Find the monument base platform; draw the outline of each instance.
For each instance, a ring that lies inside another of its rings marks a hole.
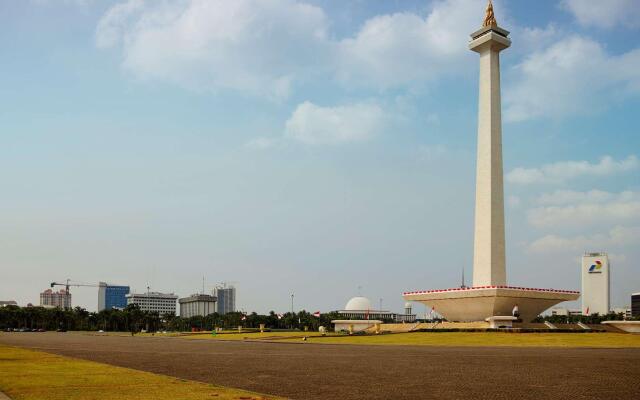
[[[485,319],[490,325],[490,329],[509,328],[513,328],[513,322],[517,321],[517,318],[512,316],[493,316]]]
[[[640,334],[640,321],[627,320],[623,321],[603,321],[602,324],[609,325],[626,332],[631,333]]]
[[[459,288],[438,290],[407,292],[403,294],[404,301],[414,301],[422,303],[430,307],[449,321],[460,322],[485,321],[486,318],[494,316],[511,316],[514,306],[518,305],[521,320],[528,322],[534,319],[545,310],[561,302],[577,300],[581,292],[574,291],[503,286],[483,286],[481,287]]]
[[[352,333],[363,332],[371,328],[379,327],[383,322],[379,320],[332,320],[331,323],[335,325],[334,332],[346,331]]]

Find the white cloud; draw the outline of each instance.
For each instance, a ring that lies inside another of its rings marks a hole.
[[[301,142],[314,145],[319,144],[336,144],[348,142],[364,141],[378,133],[383,129],[387,122],[387,118],[382,108],[374,103],[358,103],[333,107],[322,107],[307,101],[299,105],[287,121],[285,130],[286,136]]]
[[[581,227],[598,224],[599,225],[621,223],[640,220],[640,194],[628,191],[617,194],[598,191],[582,192],[561,191],[547,195],[543,195],[539,201],[549,204],[560,204],[534,208],[528,212],[529,223],[537,228],[560,226],[566,227],[575,226]]]
[[[299,82],[319,76],[337,80],[346,86],[359,85],[381,89],[406,86],[418,82],[430,81],[463,68],[473,68],[475,64],[460,61],[472,57],[467,48],[469,30],[480,26],[483,8],[474,0],[447,0],[435,2],[426,16],[408,12],[377,16],[366,21],[353,37],[334,39],[328,33],[330,23],[321,8],[294,0],[233,0],[187,0],[179,2],[146,2],[142,0],[131,0],[114,5],[104,14],[96,29],[96,45],[103,48],[122,46],[123,67],[139,79],[166,81],[194,90],[230,89],[278,99],[286,98]]]
[[[612,247],[617,247],[631,245],[640,245],[640,226],[627,227],[621,226],[616,226],[606,234],[597,233],[592,235],[582,235],[574,237],[565,237],[554,235],[547,235],[531,243],[528,250],[535,253],[565,253],[570,252],[575,253],[583,251],[596,251],[605,250]]]
[[[505,120],[514,122],[541,117],[561,118],[568,115],[591,114],[606,107],[613,101],[625,96],[640,94],[640,49],[635,49],[621,55],[611,55],[606,52],[600,43],[584,37],[573,35],[557,41],[549,47],[534,52],[508,72],[509,82],[505,87]]]
[[[469,30],[480,26],[482,8],[474,0],[449,0],[435,3],[429,14],[425,17],[411,13],[400,13],[379,16],[369,19],[354,37],[343,40],[339,45],[338,76],[340,80],[382,88],[399,86],[418,81],[427,81],[472,65],[458,62],[468,55],[467,47]]]
[[[584,0],[563,0],[561,4],[563,8],[571,12],[580,24],[586,26],[592,26],[602,28],[611,28],[617,25],[623,25],[629,27],[640,27],[640,3],[636,0],[608,0],[604,1]]]
[[[96,28],[96,45],[103,48],[115,47],[122,50],[122,67],[136,78],[145,81],[169,82],[194,91],[232,90],[276,100],[285,99],[304,82],[321,79],[338,82],[345,87],[360,86],[378,89],[417,87],[423,83],[472,71],[477,65],[467,48],[469,32],[480,25],[483,8],[476,0],[436,0],[425,15],[407,12],[376,16],[368,20],[351,37],[335,38],[329,32],[331,24],[321,7],[293,0],[209,0],[187,0],[176,2],[129,0],[113,5],[104,15]],[[622,97],[640,93],[640,48],[615,57],[607,53],[599,42],[579,36],[561,38],[557,28],[551,24],[544,29],[512,27],[516,38],[522,41],[521,49],[527,49],[529,56],[506,75],[505,96],[505,121],[517,121],[544,116],[559,117],[572,114],[591,113]],[[497,14],[503,16],[497,3]]]
[[[96,34],[96,45],[101,48],[111,47],[121,43],[125,34],[128,22],[130,23],[129,19],[136,15],[136,13],[142,9],[144,5],[144,0],[130,0],[125,2],[117,4],[110,8],[100,20],[97,27]]]
[[[552,22],[543,28],[537,27],[524,27],[514,26],[511,30],[512,41],[518,45],[510,48],[509,51],[518,53],[519,56],[543,49],[547,47],[562,37],[565,33]]]
[[[601,177],[637,169],[640,165],[638,158],[634,154],[622,160],[618,161],[609,156],[602,157],[598,163],[591,163],[588,161],[565,161],[544,165],[538,168],[526,168],[518,167],[509,172],[506,176],[507,182],[515,184],[533,184],[538,183],[559,184],[578,177],[587,176]]]
[[[123,46],[123,67],[139,79],[168,81],[195,90],[232,89],[277,99],[288,97],[292,84],[303,74],[311,73],[326,60],[326,38],[327,18],[321,8],[291,0],[258,1],[254,0],[193,0],[178,2],[144,2],[140,0],[130,0],[110,8],[99,22],[96,33],[98,47]]]
[[[554,192],[542,194],[537,201],[539,204],[546,205],[563,205],[581,203],[599,203],[608,202],[614,200],[629,201],[635,199],[639,199],[639,194],[632,191],[624,191],[620,193],[614,193],[598,190],[585,191],[585,192],[569,190],[558,190]]]

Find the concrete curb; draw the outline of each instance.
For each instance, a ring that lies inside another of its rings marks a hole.
[[[2,392],[0,392],[0,400],[11,400],[11,398],[7,396],[7,395]]]

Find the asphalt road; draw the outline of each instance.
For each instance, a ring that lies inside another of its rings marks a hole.
[[[0,333],[0,343],[14,345],[177,377],[298,399],[475,399],[640,399],[640,349],[526,348],[379,346],[231,342],[166,338],[95,336],[72,333]]]

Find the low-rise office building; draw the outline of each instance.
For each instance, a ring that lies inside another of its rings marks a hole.
[[[582,314],[581,310],[562,308],[563,307],[557,307],[559,308],[555,308],[551,309],[551,315],[556,316],[581,316]]]
[[[166,314],[176,315],[176,304],[178,296],[172,293],[147,292],[149,293],[130,293],[126,295],[127,305],[134,304],[139,306],[142,311],[156,312],[161,315]]]
[[[180,317],[185,318],[189,318],[195,316],[206,316],[215,312],[216,312],[216,296],[204,294],[193,294],[191,296],[179,299]]]
[[[12,300],[8,300],[10,301],[0,301],[0,307],[13,306],[17,306],[17,302]]]

